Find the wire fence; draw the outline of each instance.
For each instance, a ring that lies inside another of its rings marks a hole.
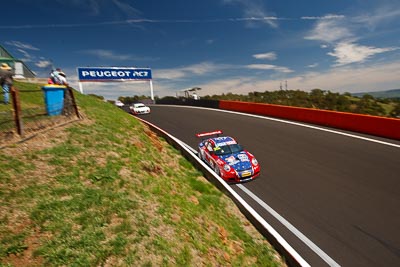
[[[1,92],[0,97],[0,147],[29,137],[45,129],[56,126],[81,118],[76,103],[72,87],[53,86],[46,89],[38,87],[38,89],[28,90],[19,90],[15,87],[11,87],[9,100],[9,104],[4,103],[5,92]]]

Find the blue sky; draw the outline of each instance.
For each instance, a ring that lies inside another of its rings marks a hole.
[[[334,1],[262,0],[136,0],[34,0],[14,0],[2,3],[2,22],[0,26],[0,43],[15,57],[23,60],[40,77],[47,77],[52,65],[63,69],[73,87],[78,88],[77,67],[93,67],[108,66],[152,68],[154,92],[157,96],[175,95],[178,90],[193,87],[201,87],[200,95],[273,91],[283,88],[308,91],[317,88],[334,92],[358,92],[400,89],[400,0],[338,0]],[[107,99],[115,99],[119,96],[150,95],[148,83],[129,82],[125,83],[84,83],[83,92],[102,95]]]

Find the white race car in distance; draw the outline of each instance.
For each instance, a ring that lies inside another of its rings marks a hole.
[[[150,112],[150,108],[142,103],[135,103],[130,106],[130,112],[135,115],[142,114],[149,114]]]
[[[115,103],[116,106],[119,107],[123,107],[124,105],[124,103],[119,100],[116,100]]]

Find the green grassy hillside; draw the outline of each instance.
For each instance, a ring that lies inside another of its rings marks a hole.
[[[133,117],[112,105],[91,97],[76,93],[78,105],[85,119],[65,126],[46,130],[28,141],[0,149],[0,265],[5,266],[283,266],[282,261],[268,243],[242,215],[232,201],[214,187],[184,158],[173,148]],[[20,87],[31,86],[19,82]]]

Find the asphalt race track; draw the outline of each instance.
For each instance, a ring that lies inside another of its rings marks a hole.
[[[400,266],[400,142],[396,141],[368,136],[363,136],[388,143],[378,143],[372,141],[273,120],[252,117],[213,110],[184,107],[153,105],[151,114],[140,117],[163,129],[195,149],[198,141],[194,133],[216,130],[223,130],[224,134],[233,136],[248,150],[256,156],[262,168],[260,177],[254,181],[231,187],[239,194],[282,235],[303,258],[312,266]],[[289,229],[266,210],[266,204],[274,210],[301,233]],[[260,199],[257,203],[251,193]]]

